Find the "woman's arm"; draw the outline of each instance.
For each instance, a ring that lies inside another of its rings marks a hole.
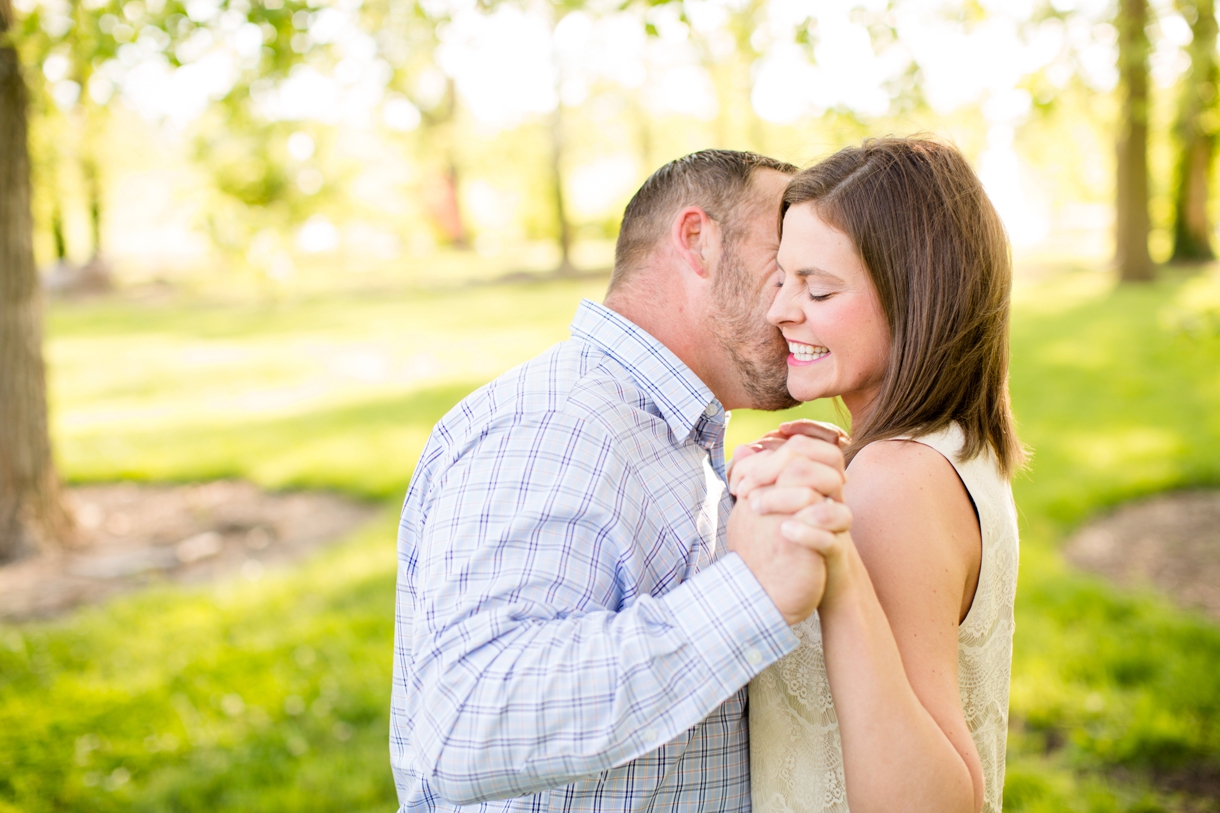
[[[869,445],[855,457],[843,496],[854,517],[852,534],[831,535],[816,529],[819,513],[837,510],[834,505],[814,506],[801,513],[802,522],[785,523],[793,539],[820,548],[828,560],[827,588],[819,612],[829,681],[840,726],[848,799],[854,813],[913,811],[977,813],[982,807],[984,787],[981,764],[963,715],[957,683],[958,625],[972,601],[981,555],[980,529],[969,496],[951,464],[933,449],[915,442],[891,441]],[[767,502],[766,489],[760,489],[750,499]]]

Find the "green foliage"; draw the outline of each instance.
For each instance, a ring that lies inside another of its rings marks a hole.
[[[49,326],[57,441],[65,470],[75,480],[249,478],[265,485],[326,487],[386,501],[384,518],[303,567],[248,582],[235,579],[205,588],[156,588],[53,623],[0,626],[0,810],[370,810],[394,805],[386,747],[393,609],[394,515],[431,423],[472,387],[561,339],[580,296],[599,297],[602,282],[317,296],[274,305],[178,303],[161,308],[116,302],[57,305]],[[1014,320],[1012,392],[1023,438],[1034,450],[1032,467],[1015,482],[1023,534],[1005,810],[1128,813],[1186,809],[1183,802],[1152,787],[1150,777],[1220,769],[1220,629],[1152,594],[1126,592],[1066,568],[1056,549],[1073,526],[1119,501],[1165,489],[1220,484],[1220,335],[1182,330],[1170,316],[1201,283],[1173,278],[1149,287],[1116,289],[1105,275],[1081,271],[1020,288]],[[778,416],[741,411],[730,424],[730,446],[773,428]],[[355,357],[381,351],[388,379],[352,377]],[[834,421],[833,406],[813,403],[793,412]]]
[[[211,173],[216,197],[206,226],[218,247],[233,252],[245,249],[259,229],[274,229],[286,234],[334,194],[312,197],[320,190],[333,191],[336,177],[311,179],[303,193],[291,175],[301,168],[287,158],[283,144],[292,125],[274,122],[257,112],[254,88],[267,92],[288,76],[293,68],[307,63],[325,67],[334,61],[327,43],[314,41],[307,32],[317,16],[303,0],[272,0],[252,5],[246,0],[218,0],[214,7],[175,0],[100,0],[90,3],[41,3],[22,19],[17,44],[27,65],[43,68],[51,58],[66,60],[68,67],[53,88],[39,69],[24,71],[33,91],[33,151],[38,188],[40,220],[50,219],[44,210],[54,209],[63,195],[58,174],[68,154],[87,165],[95,178],[102,159],[94,143],[114,89],[111,79],[118,62],[138,60],[177,68],[203,59],[217,42],[233,38],[236,29],[255,36],[256,52],[239,61],[236,81],[222,93],[194,129],[195,159]],[[308,171],[316,175],[326,163],[317,159]]]

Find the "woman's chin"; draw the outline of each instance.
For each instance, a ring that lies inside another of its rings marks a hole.
[[[832,397],[838,393],[828,392],[825,387],[813,385],[811,382],[798,380],[796,376],[789,375],[788,382],[788,390],[792,397],[801,402],[809,402],[824,398]]]

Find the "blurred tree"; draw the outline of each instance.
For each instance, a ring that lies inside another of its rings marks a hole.
[[[158,51],[167,51],[171,65],[182,65],[180,46],[195,37],[215,15],[199,13],[200,20],[193,19],[182,2],[128,0],[120,5],[73,3],[71,16],[59,12],[58,19],[41,20],[37,12],[18,24],[11,0],[0,0],[0,561],[6,561],[68,538],[74,529],[73,518],[65,502],[53,462],[47,416],[45,366],[42,357],[41,294],[33,252],[28,110],[29,96],[17,48],[18,43],[44,64],[50,53],[66,54],[73,69],[67,81],[75,83],[75,96],[66,107],[76,105],[96,68],[139,33]],[[283,78],[312,46],[307,36],[293,32],[294,21],[307,29],[309,18],[304,3],[287,5],[281,0],[268,0],[254,9],[244,0],[225,2],[230,16],[216,27],[251,25],[262,39],[285,41],[283,48],[261,48],[246,76]],[[94,153],[87,148],[81,156],[96,264],[101,262],[102,197],[99,167]],[[235,83],[225,98],[234,114],[228,122],[234,133],[240,133],[241,115],[249,113],[251,81]],[[60,214],[52,214],[58,254],[66,255]],[[61,212],[56,200],[52,212]]]
[[[33,173],[42,194],[50,197],[49,220],[57,258],[56,284],[95,290],[110,286],[109,268],[103,257],[102,225],[104,193],[97,141],[106,110],[87,92],[97,67],[115,56],[119,43],[103,31],[125,9],[115,0],[97,2],[38,6],[32,11],[20,37],[21,56],[26,64],[41,66],[44,71],[33,71],[25,78],[32,97],[30,105]],[[79,171],[89,225],[91,257],[82,269],[69,268],[63,190],[59,180],[66,166],[74,165]]]
[[[68,77],[78,88],[74,103],[68,105],[65,114],[77,129],[76,158],[81,171],[90,229],[91,257],[82,270],[81,283],[88,288],[103,289],[111,286],[111,272],[104,255],[103,238],[104,188],[98,142],[102,122],[106,114],[105,107],[96,103],[89,91],[95,69],[116,54],[118,43],[102,31],[102,19],[104,11],[111,11],[109,3],[101,5],[79,2],[71,4],[72,24],[63,37],[66,55],[70,65]],[[121,10],[136,12],[143,7],[130,3]]]
[[[33,180],[32,206],[35,230],[40,222],[45,222],[50,232],[55,261],[52,274],[70,273],[68,237],[66,232],[63,178],[63,165],[71,161],[66,152],[67,144],[62,132],[64,123],[37,72],[24,76],[28,94],[27,119],[29,123],[28,144]],[[24,63],[29,60],[27,54],[18,53]],[[36,55],[33,64],[41,64]]]
[[[758,22],[763,17],[766,6],[765,0],[747,0],[741,3],[732,5],[726,20],[723,40],[724,46],[722,52],[707,38],[698,38],[701,60],[711,76],[717,92],[717,115],[715,120],[716,146],[765,151],[765,126],[752,104],[753,77],[761,54],[755,43],[759,30]]]
[[[1218,121],[1216,109],[1218,69],[1217,56],[1217,25],[1214,0],[1181,0],[1178,7],[1191,25],[1193,37],[1188,49],[1192,66],[1184,79],[1176,127],[1179,151],[1176,170],[1173,222],[1173,262],[1191,263],[1208,261],[1216,258],[1211,243],[1212,222],[1208,212],[1210,181],[1213,167]]]
[[[209,174],[215,195],[204,222],[214,244],[231,255],[243,257],[272,279],[281,279],[292,271],[291,257],[282,243],[284,236],[300,226],[327,200],[339,197],[334,179],[325,175],[315,131],[325,128],[317,124],[307,127],[293,117],[296,112],[277,109],[278,93],[300,70],[328,74],[342,57],[330,35],[320,31],[346,12],[304,0],[222,0],[214,5],[168,0],[154,13],[144,6],[143,26],[163,33],[164,51],[172,68],[200,64],[219,52],[238,51],[235,80],[222,92],[218,92],[202,117],[193,124],[193,157]]]
[[[45,371],[41,348],[42,299],[33,254],[30,171],[27,115],[28,95],[17,51],[10,36],[18,26],[11,0],[0,0],[0,372],[0,561],[8,561],[69,536],[74,523],[63,496],[52,458],[47,421]]]
[[[243,257],[272,280],[291,275],[293,265],[283,240],[327,203],[339,197],[334,180],[321,172],[326,165],[319,157],[324,125],[267,118],[258,110],[258,97],[271,83],[249,75],[213,104],[193,126],[192,158],[207,171],[214,195],[206,211],[204,225],[215,246],[232,256]]]
[[[64,230],[63,213],[58,192],[52,191],[50,223],[55,254],[57,264],[62,265],[67,262],[67,251],[66,236]]]
[[[559,263],[552,273],[556,276],[570,276],[578,272],[571,258],[575,234],[565,192],[567,142],[564,105],[562,94],[564,67],[556,38],[556,29],[567,15],[578,10],[591,11],[582,0],[543,0],[536,8],[541,11],[548,25],[551,48],[552,70],[556,103],[554,110],[548,114],[545,122],[548,139],[546,164],[549,170],[546,187],[554,214],[556,243],[560,251]],[[509,0],[482,0],[480,5],[489,10]],[[517,0],[527,9],[532,8],[528,0]]]
[[[554,273],[558,276],[571,276],[576,270],[571,258],[573,242],[573,229],[565,193],[565,165],[566,137],[564,119],[564,104],[562,90],[564,75],[564,69],[555,36],[556,27],[571,12],[582,8],[585,4],[579,0],[548,0],[546,6],[549,12],[550,33],[555,89],[555,109],[550,115],[548,131],[550,137],[549,164],[550,171],[549,186],[555,213],[560,261]]]
[[[1120,107],[1118,126],[1116,174],[1115,260],[1121,281],[1147,281],[1153,278],[1153,266],[1148,247],[1150,229],[1147,143],[1148,133],[1148,61],[1150,46],[1146,30],[1148,9],[1146,0],[1119,0],[1115,24],[1117,29]]]
[[[444,91],[439,104],[421,109],[422,134],[425,146],[423,153],[440,156],[439,186],[440,194],[435,196],[430,210],[437,227],[453,246],[460,249],[469,249],[470,241],[461,206],[461,174],[458,150],[457,125],[458,100],[454,78],[446,75],[444,79]]]
[[[361,26],[372,33],[380,55],[394,71],[386,87],[390,94],[387,104],[399,103],[392,95],[399,94],[419,112],[419,154],[430,167],[433,178],[425,192],[428,213],[435,229],[449,244],[461,249],[469,248],[470,236],[462,209],[461,186],[462,173],[458,133],[459,98],[454,78],[439,66],[437,56],[442,28],[451,22],[449,8],[443,4],[414,2],[404,3],[393,0],[368,0],[360,6]]]
[[[79,158],[84,184],[90,227],[90,243],[92,255],[82,270],[82,281],[85,286],[94,290],[111,288],[112,284],[111,270],[103,251],[102,225],[104,200],[101,162],[97,156],[96,111],[83,114],[86,119],[82,124],[83,135],[82,144],[82,153]]]
[[[558,245],[560,249],[560,261],[555,271],[557,276],[566,276],[574,274],[576,270],[571,258],[573,239],[573,231],[564,190],[564,163],[565,139],[562,100],[557,100],[555,110],[551,113],[548,131],[550,135],[550,189],[556,217]]]
[[[63,223],[63,195],[60,189],[60,179],[55,161],[48,161],[44,170],[40,172],[40,191],[44,198],[48,199],[48,218],[51,230],[51,247],[55,249],[55,266],[66,267],[68,259],[68,240]],[[33,144],[29,144],[30,162],[37,165],[37,160],[33,156],[34,151]],[[32,136],[29,141],[33,142]]]

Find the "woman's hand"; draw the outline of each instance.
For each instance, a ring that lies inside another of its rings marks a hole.
[[[850,442],[850,437],[843,429],[832,423],[817,421],[810,419],[799,419],[781,423],[777,429],[772,433],[785,439],[798,435],[802,435],[831,442],[841,447]]]
[[[734,481],[733,473],[738,463],[760,452],[776,451],[791,437],[802,436],[833,444],[841,449],[849,442],[850,438],[843,430],[834,424],[806,419],[799,419],[782,423],[777,429],[770,432],[752,443],[739,445],[734,451],[728,467],[731,493],[738,494],[733,488]]]
[[[842,500],[842,487],[846,481],[844,457],[837,444],[800,434],[781,440],[770,437],[759,442],[765,447],[738,460],[729,474],[729,490],[740,500],[748,499],[755,488],[771,486],[782,496],[784,507],[770,513],[792,513],[825,497]],[[772,499],[781,499],[773,494]]]
[[[827,499],[800,510],[780,525],[780,532],[787,540],[821,553],[826,563],[826,583],[819,608],[824,612],[832,609],[842,596],[851,589],[856,574],[864,573],[864,569],[849,532],[852,518],[851,511],[845,504]]]

